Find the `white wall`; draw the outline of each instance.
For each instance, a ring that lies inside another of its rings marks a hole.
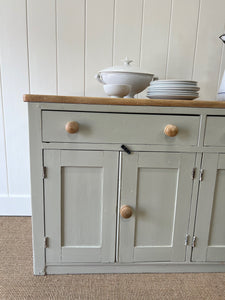
[[[134,64],[138,65],[157,75],[160,79],[169,78],[191,79],[199,81],[200,90],[200,99],[209,100],[215,100],[217,90],[225,65],[225,55],[222,42],[218,38],[225,30],[225,0],[219,0],[40,0],[0,0],[0,215],[27,215],[31,214],[30,203],[29,160],[28,139],[27,105],[21,101],[23,93],[100,96],[104,96],[102,86],[93,78],[97,71],[115,64],[121,64],[120,59],[128,56],[134,60]],[[146,97],[143,92],[140,97]]]

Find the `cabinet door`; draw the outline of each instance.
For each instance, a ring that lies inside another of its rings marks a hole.
[[[114,262],[115,258],[116,207],[117,195],[118,153],[114,152],[96,151],[54,150],[46,150],[44,153],[44,162],[47,169],[47,177],[44,182],[45,190],[45,221],[46,235],[49,239],[48,246],[46,250],[46,259],[47,263],[62,262]]]
[[[208,153],[203,155],[202,166],[202,170],[204,170],[204,174],[203,179],[200,184],[196,220],[195,229],[196,243],[192,255],[192,261],[225,261],[225,154],[218,154]]]
[[[181,153],[159,153],[141,152],[143,153],[122,154],[121,206],[128,205],[132,208],[133,214],[129,219],[125,219],[120,216],[119,256],[119,262],[142,261],[185,261],[185,236],[187,232],[192,190],[192,180],[191,176],[195,161],[195,154]]]

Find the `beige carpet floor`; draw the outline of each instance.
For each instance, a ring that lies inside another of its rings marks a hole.
[[[0,299],[74,299],[88,299],[101,300],[114,299],[118,300],[135,299],[151,299],[155,300],[160,299],[205,299],[225,299],[225,273],[173,274],[130,274],[62,275],[34,276],[32,272],[32,253],[31,230],[31,217],[0,217]]]

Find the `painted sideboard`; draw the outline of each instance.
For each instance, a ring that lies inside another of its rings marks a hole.
[[[32,209],[34,274],[41,275],[47,274],[127,272],[225,272],[225,266],[225,110],[225,102],[195,101],[97,98],[29,95],[24,95],[24,101],[28,103],[31,165]]]

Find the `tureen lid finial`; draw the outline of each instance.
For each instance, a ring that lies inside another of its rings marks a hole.
[[[126,56],[125,58],[120,61],[123,61],[124,63],[124,65],[130,65],[131,62],[133,62],[133,60],[131,60]]]
[[[225,34],[222,34],[219,38],[225,43]]]

